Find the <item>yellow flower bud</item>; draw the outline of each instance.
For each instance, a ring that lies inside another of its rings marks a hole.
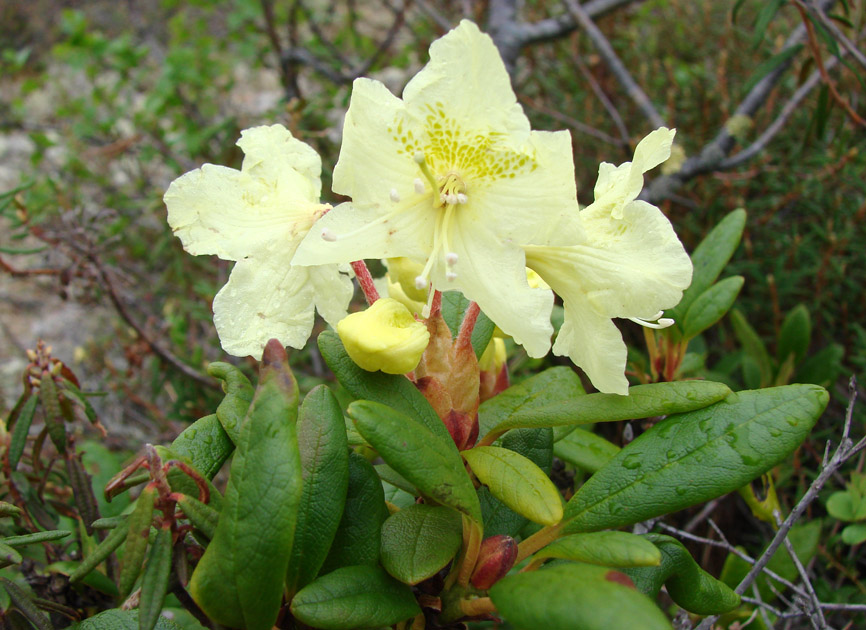
[[[485,372],[493,372],[498,373],[507,360],[506,348],[504,339],[497,337],[493,337],[478,362],[479,370]]]
[[[403,374],[414,370],[428,344],[429,333],[425,325],[416,321],[407,308],[393,298],[381,298],[364,311],[351,314],[338,323],[337,331],[351,359],[359,366],[368,371],[380,370],[392,374]]]
[[[398,282],[392,280],[391,274],[389,273],[385,276],[387,283],[387,293],[389,297],[394,299],[402,304],[412,313],[416,315],[420,315],[426,305],[426,301],[416,301],[409,297],[404,289],[404,285]],[[413,286],[413,291],[416,291]]]
[[[427,288],[420,289],[416,288],[415,280],[422,272],[424,266],[405,257],[398,257],[396,258],[390,258],[386,260],[389,278],[389,294],[391,289],[390,284],[392,281],[401,287],[403,293],[410,300],[415,302],[426,303],[427,299]]]

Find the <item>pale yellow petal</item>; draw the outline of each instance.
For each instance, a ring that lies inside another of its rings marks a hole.
[[[255,127],[242,131],[237,144],[245,154],[242,170],[252,176],[280,189],[280,194],[294,199],[318,202],[321,194],[321,158],[313,148],[292,136],[288,129],[279,124],[275,125]]]

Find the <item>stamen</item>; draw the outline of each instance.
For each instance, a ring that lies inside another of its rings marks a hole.
[[[462,205],[463,204],[467,203],[468,199],[467,195],[463,193],[457,193],[456,198],[457,203]]]
[[[454,252],[448,252],[445,257],[446,262],[449,267],[453,266],[457,263],[458,259],[458,255]]]
[[[629,317],[628,319],[646,328],[659,329],[664,329],[672,326],[675,322],[675,320],[671,318],[660,318],[655,322],[649,321],[639,318],[635,318]],[[659,312],[656,317],[660,316],[664,312]]]
[[[333,242],[337,240],[337,235],[333,231],[328,228],[323,228],[321,232],[321,238],[326,241]]]
[[[392,188],[390,192],[390,200],[395,203],[400,202],[401,198],[398,192],[395,188]]]
[[[450,272],[446,272],[445,276],[447,281],[452,282],[457,278],[457,274],[453,272],[449,271]]]
[[[438,188],[435,178],[428,165],[424,154],[421,150],[414,154],[414,159],[419,166],[422,173],[431,185],[432,189],[435,190]]]
[[[427,278],[422,275],[420,275],[415,277],[415,285],[416,289],[421,290],[427,288],[428,284]]]
[[[414,183],[414,189],[417,194],[423,194],[425,190],[424,182],[419,178],[415,178]]]

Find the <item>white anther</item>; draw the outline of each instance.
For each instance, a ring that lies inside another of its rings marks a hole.
[[[414,183],[414,189],[417,194],[421,194],[424,192],[425,188],[424,182],[419,178],[415,178]]]
[[[428,284],[427,279],[423,276],[420,275],[415,278],[415,285],[416,289],[421,290],[427,288]]]
[[[321,238],[326,241],[333,242],[337,240],[337,236],[333,231],[328,228],[323,228],[321,232]]]
[[[458,260],[458,254],[454,252],[448,252],[445,256],[446,263],[449,267],[455,265]]]
[[[414,154],[413,159],[417,162],[415,163],[421,164],[425,162],[425,156],[424,152],[420,151],[419,151]]]
[[[448,201],[448,195],[443,193],[440,193],[440,202],[444,204],[450,203]]]
[[[647,328],[656,329],[664,329],[672,326],[675,322],[672,318],[662,318],[655,322],[649,321],[639,318],[627,318],[632,321]],[[661,311],[658,315],[662,315]]]
[[[449,271],[450,272],[446,272],[445,276],[447,281],[452,282],[457,279],[457,274],[453,272]]]
[[[675,322],[675,320],[671,318],[661,318],[657,320],[657,323],[660,327],[665,328],[672,326]]]
[[[468,199],[467,195],[463,193],[457,193],[456,198],[457,203],[462,205],[463,204],[467,203]]]
[[[398,192],[395,188],[392,188],[390,192],[390,200],[395,203],[400,202],[401,198]]]

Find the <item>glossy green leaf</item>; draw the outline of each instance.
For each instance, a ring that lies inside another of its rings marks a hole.
[[[554,444],[554,454],[562,460],[588,473],[594,473],[608,463],[621,449],[607,440],[591,432],[579,428]]]
[[[363,565],[341,568],[319,578],[298,592],[291,603],[291,613],[304,624],[324,630],[353,630],[357,628],[377,628],[394,625],[421,613],[410,587],[394,579],[381,568]]]
[[[213,478],[227,460],[234,450],[234,445],[215,414],[211,414],[197,420],[184,430],[171,444],[170,451],[190,461],[197,470],[209,479]]]
[[[79,623],[74,629],[77,630],[139,630],[139,610],[129,610],[111,609],[94,616]],[[180,626],[165,617],[159,617],[156,623],[154,630],[183,630]]]
[[[509,429],[527,427],[549,427],[563,425],[579,425],[599,422],[635,419],[689,411],[705,407],[725,398],[731,390],[724,384],[707,381],[678,381],[634,386],[630,388],[628,397],[615,394],[595,393],[562,400],[554,404],[534,406],[530,409],[519,409],[494,426],[483,442],[489,442],[489,436],[497,435]]]
[[[21,563],[22,559],[21,553],[6,544],[0,539],[0,567],[4,567],[9,565]]]
[[[451,447],[447,446],[424,426],[399,412],[382,404],[370,401],[357,401],[350,404],[347,411],[361,435],[373,446],[385,462],[416,487],[420,493],[442,504],[464,513],[476,522],[481,521],[480,508],[473,484],[466,473],[460,456],[450,440]]]
[[[736,489],[769,470],[790,455],[804,440],[827,404],[829,395],[822,388],[811,385],[791,385],[732,394],[727,399],[709,407],[668,417],[629,444],[605,466],[592,476],[570,500],[565,511],[565,518],[571,521],[565,528],[565,534],[622,527],[709,500]]]
[[[845,348],[839,344],[831,344],[804,360],[797,370],[795,380],[802,383],[812,383],[826,387],[831,387],[836,381],[842,366],[842,360],[845,354]]]
[[[477,491],[482,514],[485,536],[490,537],[500,535],[506,535],[517,538],[523,527],[529,522],[527,518],[514,511],[490,493],[487,487],[481,486]]]
[[[639,590],[651,597],[656,597],[663,584],[674,602],[689,612],[702,615],[720,614],[731,611],[740,605],[740,597],[724,583],[714,578],[700,567],[681,543],[672,537],[659,534],[647,534],[645,538],[656,546],[661,553],[661,566],[628,569],[623,571],[630,576]]]
[[[577,534],[561,537],[542,549],[532,557],[536,560],[551,558],[557,558],[616,568],[658,566],[661,562],[662,557],[658,548],[645,538],[625,532],[615,531],[606,531],[581,534]]]
[[[126,539],[129,531],[128,526],[124,525],[119,525],[110,531],[106,537],[96,548],[92,553],[87,556],[73,572],[70,576],[70,582],[75,582],[81,580],[93,570],[98,565],[107,559]]]
[[[213,538],[192,575],[188,589],[193,598],[206,614],[219,624],[256,630],[271,630],[278,613],[302,489],[301,466],[296,433],[297,405],[298,397],[297,386],[287,364],[284,351],[272,340],[265,349],[258,389],[241,426],[220,517]]]
[[[341,519],[346,501],[349,478],[349,453],[343,413],[337,400],[327,387],[322,385],[312,389],[305,398],[300,410],[298,422],[298,437],[303,479],[303,487],[295,537],[286,575],[286,587],[293,593],[316,577],[327,556]]]
[[[772,364],[766,347],[755,330],[748,322],[742,312],[734,308],[730,313],[730,320],[737,338],[746,357],[751,360],[758,373],[760,387],[766,387],[772,382],[773,372]],[[750,386],[754,386],[753,382]]]
[[[521,382],[512,386],[481,404],[478,411],[479,415],[480,435],[484,436],[496,427],[505,425],[509,428],[515,428],[521,425],[507,425],[510,417],[521,412],[532,414],[534,410],[548,407],[578,398],[585,393],[578,376],[571,368],[561,366],[548,369]]]
[[[653,602],[644,595],[619,581],[628,579],[616,570],[578,563],[562,563],[548,568],[509,576],[498,582],[490,589],[489,594],[501,617],[517,630],[606,630],[636,628],[643,630],[670,630],[671,623]]]
[[[129,596],[140,573],[144,560],[153,517],[154,503],[157,497],[155,486],[149,484],[144,488],[136,501],[135,506],[130,516],[119,580],[118,589],[122,599]]]
[[[381,483],[371,464],[363,456],[353,453],[348,458],[348,482],[342,516],[329,551],[320,572],[324,574],[344,566],[361,565],[376,565],[379,561],[381,538],[381,526],[389,514],[384,501],[384,491]]]
[[[503,448],[492,446],[483,446],[464,451],[463,455],[477,478],[489,488],[491,493],[513,510],[534,522],[546,525],[555,525],[563,516],[562,501],[559,492],[544,472],[530,460],[516,452]]]
[[[247,413],[254,396],[255,389],[240,369],[230,364],[222,362],[215,362],[208,365],[207,371],[209,375],[223,381],[223,389],[226,394],[216,411],[217,418],[233,443],[237,443],[241,424]]]
[[[793,355],[795,364],[800,363],[805,357],[811,341],[811,321],[808,308],[803,304],[799,304],[787,314],[781,326],[777,351],[777,361],[783,362]]]
[[[442,421],[418,389],[404,375],[392,375],[381,372],[368,372],[356,365],[348,355],[338,335],[332,331],[323,331],[318,338],[318,346],[324,360],[342,386],[357,400],[369,400],[386,405],[422,424],[441,441],[456,453],[456,446]]]
[[[725,279],[713,285],[696,298],[687,311],[681,324],[682,336],[688,340],[693,338],[719,321],[733,305],[744,283],[744,278],[740,276],[734,276]]]
[[[446,565],[454,557],[462,542],[462,520],[458,513],[448,508],[419,504],[410,506],[391,515],[382,526],[381,563],[390,575],[404,583],[414,585],[434,575]]]
[[[139,615],[139,630],[152,630],[156,625],[160,615],[166,595],[172,564],[172,531],[166,527],[159,527],[150,550],[142,578],[140,594]]]
[[[29,432],[35,413],[36,407],[39,397],[35,395],[30,395],[26,400],[22,406],[13,429],[8,452],[10,469],[14,471],[16,469],[24,450]]]
[[[684,316],[694,301],[714,283],[725,267],[739,244],[746,221],[746,212],[742,209],[736,209],[719,222],[702,241],[691,255],[693,266],[693,274],[691,283],[684,293],[682,299],[676,307],[667,311],[666,316],[672,318],[677,322],[681,322]]]
[[[442,293],[441,306],[442,316],[451,331],[452,336],[456,338],[466,310],[471,302],[458,291],[446,291]],[[477,357],[481,357],[491,339],[495,329],[495,324],[484,313],[480,312],[471,336],[471,342]]]

